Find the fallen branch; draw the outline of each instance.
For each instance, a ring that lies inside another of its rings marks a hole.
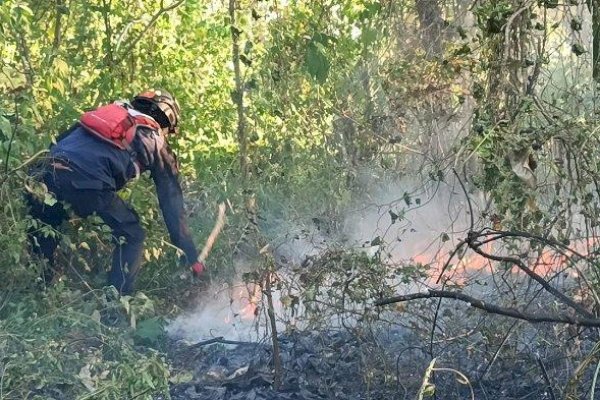
[[[190,350],[191,349],[202,347],[207,345],[216,344],[243,345],[254,345],[259,344],[254,342],[238,341],[229,340],[225,339],[221,336],[221,337],[212,338],[207,340],[195,343],[189,346]]]
[[[542,313],[536,314],[528,313],[512,308],[502,307],[470,296],[460,292],[447,291],[441,290],[430,290],[427,292],[415,293],[387,298],[376,301],[375,305],[380,306],[384,305],[421,299],[436,298],[446,298],[458,300],[469,303],[473,307],[480,309],[489,313],[496,314],[527,321],[531,323],[540,323],[544,322],[555,323],[562,323],[581,326],[592,327],[600,327],[600,319],[593,318]]]

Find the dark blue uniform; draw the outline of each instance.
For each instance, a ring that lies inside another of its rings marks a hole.
[[[161,210],[173,244],[183,250],[187,263],[192,264],[197,259],[198,254],[184,218],[183,196],[179,182],[176,158],[161,135],[157,131],[143,127],[139,127],[129,150],[123,150],[90,134],[82,126],[76,125],[60,137],[56,145],[51,147],[49,160],[41,169],[41,179],[60,202],[51,207],[28,196],[31,215],[56,229],[69,217],[60,203],[68,203],[76,214],[83,217],[96,213],[112,229],[115,245],[109,282],[126,295],[134,290],[134,282],[142,261],[143,244],[145,235],[136,212],[117,195],[117,191],[141,172],[149,170],[155,184]],[[47,258],[52,266],[54,259],[54,252],[58,243],[55,237],[47,237],[33,230],[30,234],[36,252]]]

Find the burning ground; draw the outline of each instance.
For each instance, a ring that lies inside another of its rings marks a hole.
[[[175,384],[170,388],[173,399],[355,399],[414,398],[423,386],[423,378],[434,354],[436,374],[431,380],[442,399],[470,399],[472,389],[475,398],[512,399],[552,399],[550,387],[567,385],[566,379],[575,371],[577,360],[592,350],[595,334],[570,330],[522,323],[506,318],[487,315],[459,304],[450,303],[438,309],[436,329],[432,331],[437,303],[428,301],[382,314],[377,321],[363,321],[333,328],[297,330],[291,329],[278,335],[279,353],[284,367],[280,384],[276,385],[273,348],[268,336],[252,342],[232,341],[219,337],[194,343],[181,339],[172,339],[170,349]],[[539,300],[542,305],[550,299],[540,296]]]
[[[577,315],[561,299],[548,290],[548,285],[586,307],[590,300],[579,272],[584,263],[576,255],[590,244],[581,241],[572,252],[553,246],[536,246],[530,241],[499,240],[466,246],[470,219],[456,193],[437,190],[435,201],[425,193],[385,199],[373,206],[355,210],[338,223],[338,231],[327,228],[336,225],[322,220],[312,221],[316,225],[273,246],[272,256],[278,269],[253,281],[209,288],[198,300],[198,308],[172,321],[169,327],[169,352],[174,370],[171,394],[174,399],[349,399],[412,398],[434,394],[443,399],[553,399],[561,397],[582,398],[592,388],[593,371],[586,364],[589,354],[595,354],[596,330],[568,325],[535,324],[476,309],[461,301],[431,297],[411,302],[395,302],[393,306],[379,307],[375,303],[385,297],[439,290],[458,292],[504,309],[518,309],[529,315]],[[485,256],[508,257],[516,253],[522,266]],[[542,280],[537,282],[528,271]],[[452,210],[448,204],[460,205]],[[273,306],[268,306],[269,293]]]

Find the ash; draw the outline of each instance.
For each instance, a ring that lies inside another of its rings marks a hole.
[[[397,386],[388,383],[382,369],[376,374],[367,372],[370,367],[370,354],[375,354],[373,347],[366,345],[365,341],[350,333],[341,331],[324,333],[314,331],[310,332],[297,332],[279,336],[280,351],[284,370],[281,387],[276,390],[273,386],[274,379],[271,342],[231,345],[213,344],[199,347],[180,341],[173,344],[174,366],[189,370],[191,364],[195,366],[194,379],[190,382],[172,386],[171,395],[174,400],[181,399],[231,400],[238,399],[347,399],[388,398],[397,392]]]
[[[377,332],[341,331],[318,332],[314,331],[288,333],[279,336],[280,352],[284,371],[279,389],[274,388],[273,355],[270,341],[232,345],[216,344],[198,345],[182,341],[172,342],[170,354],[175,373],[192,370],[193,377],[184,383],[176,383],[171,386],[172,400],[197,399],[203,400],[290,399],[306,400],[315,399],[417,399],[425,372],[432,359],[422,337],[407,329],[393,328]],[[552,344],[540,345],[535,349],[523,349],[509,355],[501,354],[487,374],[482,373],[482,369],[490,365],[491,350],[480,355],[469,351],[465,343],[458,342],[450,344],[434,345],[433,350],[438,370],[431,381],[435,386],[438,399],[470,399],[473,393],[474,399],[551,399],[560,393],[560,381],[566,378],[564,367],[558,359],[565,357],[564,349],[553,348]],[[543,361],[556,393],[551,393],[537,366]],[[469,381],[468,385],[458,376],[452,373],[451,369],[461,370]],[[471,347],[476,341],[476,337],[469,337]]]

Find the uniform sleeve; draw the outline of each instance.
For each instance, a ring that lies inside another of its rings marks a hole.
[[[154,132],[138,132],[139,140],[136,147],[137,158],[142,168],[150,170],[156,189],[159,203],[166,226],[173,244],[184,251],[187,264],[192,264],[198,259],[198,253],[189,230],[184,214],[184,205],[182,191],[180,184],[176,158],[162,137]]]

